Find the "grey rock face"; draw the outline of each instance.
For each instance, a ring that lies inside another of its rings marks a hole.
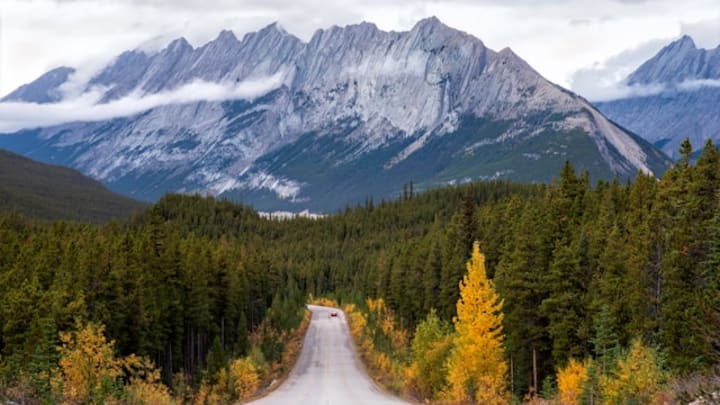
[[[52,70],[44,74],[33,82],[20,87],[0,100],[0,102],[13,101],[20,101],[38,103],[50,103],[60,101],[63,96],[59,87],[68,80],[69,76],[74,73],[74,69],[66,67],[61,67]]]

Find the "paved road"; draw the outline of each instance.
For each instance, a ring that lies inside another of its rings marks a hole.
[[[300,356],[294,368],[285,382],[272,393],[252,403],[256,405],[286,405],[297,404],[320,405],[353,405],[372,404],[391,405],[408,404],[378,388],[365,372],[356,355],[343,312],[338,311],[338,317],[330,317],[333,308],[315,306],[308,306],[313,313],[311,321]]]

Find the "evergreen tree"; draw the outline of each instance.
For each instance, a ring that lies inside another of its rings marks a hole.
[[[207,374],[214,380],[218,372],[222,369],[224,369],[226,364],[225,353],[219,336],[215,336],[211,347],[207,357]]]
[[[423,309],[427,314],[433,309],[438,307],[440,291],[440,283],[442,271],[442,261],[440,246],[438,242],[434,241],[431,249],[425,264],[423,283],[424,285],[424,298]]]
[[[548,297],[542,301],[539,310],[548,320],[548,333],[553,342],[552,355],[554,364],[565,364],[569,358],[584,356],[581,338],[578,335],[584,314],[583,301],[586,288],[583,284],[585,278],[580,263],[581,254],[578,242],[570,245],[561,245],[556,250],[548,273],[544,278],[549,292]]]
[[[618,356],[620,347],[618,337],[614,330],[614,325],[608,304],[603,304],[601,310],[596,316],[594,322],[594,327],[595,335],[593,339],[594,350],[596,361],[600,370],[600,375],[607,375],[614,364]]]
[[[499,294],[505,302],[503,327],[507,332],[506,348],[514,363],[515,385],[518,394],[524,392],[524,388],[533,386],[536,374],[539,382],[553,371],[551,363],[545,360],[550,356],[551,346],[547,334],[547,320],[536,306],[548,297],[541,276],[547,268],[547,257],[542,254],[545,242],[544,233],[547,229],[544,225],[540,207],[537,201],[528,201],[514,226],[511,239],[502,255],[495,277]],[[536,393],[538,387],[533,387]]]

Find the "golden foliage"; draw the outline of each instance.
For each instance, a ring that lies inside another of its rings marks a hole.
[[[221,402],[221,396],[218,392],[217,388],[212,385],[208,384],[207,382],[203,382],[198,389],[193,401],[193,405],[210,405],[217,404]]]
[[[351,333],[356,340],[356,341],[360,341],[364,331],[367,325],[367,316],[364,314],[356,310],[355,304],[349,304],[344,307],[344,311],[348,320],[349,325]]]
[[[62,402],[66,404],[91,403],[116,403],[125,392],[126,403],[139,405],[143,404],[162,405],[174,403],[167,387],[160,382],[160,374],[151,361],[146,358],[133,355],[118,359],[114,355],[114,342],[106,339],[104,335],[104,326],[91,323],[76,331],[61,333],[60,359],[59,363],[60,369],[59,375],[53,385],[62,393]],[[123,376],[130,384],[123,385]]]
[[[611,375],[601,377],[600,383],[605,404],[615,404],[619,405],[629,403],[657,404],[662,403],[663,385],[667,377],[659,363],[658,355],[654,349],[645,346],[640,340],[636,339],[631,345],[630,351],[622,358],[618,360],[616,369]]]
[[[63,400],[67,403],[79,403],[102,402],[107,401],[113,393],[117,378],[123,374],[123,362],[114,357],[112,341],[107,341],[104,335],[104,326],[90,323],[78,331],[60,333],[60,337],[62,345],[60,349],[61,358],[59,364],[61,369],[62,389]]]
[[[558,371],[557,376],[558,394],[559,400],[561,405],[576,405],[580,404],[580,398],[583,392],[584,386],[588,379],[588,372],[590,365],[590,359],[582,363],[575,359],[571,359],[566,367]]]
[[[370,313],[376,321],[381,331],[389,340],[393,349],[398,350],[406,349],[409,344],[409,336],[407,331],[396,326],[395,317],[394,313],[386,305],[382,298],[375,299],[369,298],[366,301],[367,306]]]
[[[130,383],[126,388],[129,403],[139,405],[169,405],[174,403],[173,399],[167,387],[161,382],[160,371],[156,369],[151,361],[143,357],[138,357],[133,354],[123,359],[124,366],[130,376]]]
[[[396,357],[398,353],[408,350],[409,340],[408,333],[395,325],[393,312],[386,306],[384,300],[368,298],[366,302],[368,313],[364,313],[358,310],[354,304],[348,304],[343,308],[353,337],[360,350],[361,356],[366,363],[373,378],[381,382],[388,388],[392,390],[400,390],[404,385],[403,375],[405,370]],[[388,349],[393,353],[382,352],[375,344],[375,337],[381,337],[390,344]]]
[[[229,368],[229,382],[231,390],[235,398],[241,399],[247,399],[256,393],[259,387],[260,381],[257,370],[250,359],[246,358],[242,358],[231,362]]]
[[[506,377],[508,369],[504,356],[502,325],[502,302],[496,293],[492,282],[487,279],[484,256],[480,252],[477,241],[473,247],[472,256],[467,264],[467,273],[460,284],[460,298],[457,303],[457,316],[454,320],[456,332],[455,348],[448,361],[448,381],[450,386],[446,396],[451,402],[464,402],[474,400],[482,404],[492,405],[508,403],[509,394],[506,387]]]
[[[166,386],[158,382],[149,382],[145,380],[131,380],[131,384],[127,387],[128,399],[130,404],[143,405],[168,405],[175,404]]]

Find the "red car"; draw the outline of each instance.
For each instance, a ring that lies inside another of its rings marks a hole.
[[[336,317],[338,316],[338,312],[336,311],[332,311],[330,314],[331,317]]]

